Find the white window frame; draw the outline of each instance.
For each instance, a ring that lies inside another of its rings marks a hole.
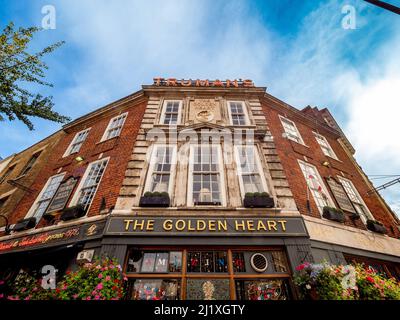
[[[173,195],[175,176],[177,161],[177,145],[159,144],[154,144],[151,149],[150,155],[150,159],[146,179],[145,186],[143,192],[143,194],[151,189],[152,177],[155,170],[154,169],[156,163],[155,160],[158,148],[166,147],[172,148],[171,167],[169,174],[170,174],[168,186],[168,193],[171,200]]]
[[[128,115],[128,111],[124,113],[120,114],[112,118],[111,118],[105,131],[104,132],[102,137],[100,141],[101,142],[118,137],[121,133],[126,120]],[[107,138],[109,132],[112,124],[115,119],[119,118],[124,116],[123,121],[119,128],[120,128],[118,135],[111,138]]]
[[[164,125],[172,126],[179,125],[181,124],[182,112],[183,101],[181,100],[168,99],[163,101],[162,114],[161,112],[160,120],[159,124]],[[178,110],[177,123],[175,124],[164,124],[165,117],[166,113],[166,110],[168,102],[178,102],[179,104]]]
[[[285,133],[287,138],[295,142],[300,144],[305,145],[304,141],[294,121],[291,120],[283,116],[279,115],[280,120]],[[299,138],[299,141],[298,141],[294,138],[292,133],[288,132],[285,126],[284,121],[286,121],[290,123],[294,128],[297,134],[296,137]]]
[[[33,217],[35,212],[37,208],[38,203],[40,202],[43,195],[46,191],[50,184],[52,180],[53,179],[57,177],[62,177],[58,186],[55,190],[53,195],[49,200],[49,205],[51,201],[57,191],[59,186],[62,182],[67,172],[63,172],[49,177],[38,196],[36,198],[25,217],[25,218],[29,218]],[[36,222],[38,223],[42,216],[40,217],[36,217]]]
[[[366,224],[368,219],[370,219],[375,220],[372,214],[359,193],[357,189],[354,185],[351,180],[348,179],[338,175],[338,177],[337,175],[339,181],[342,185],[349,199],[355,208],[357,213],[361,216],[360,217],[364,224]],[[365,209],[366,213],[366,216],[362,214],[359,213],[356,208],[355,201],[353,201],[351,195],[348,194],[347,187],[343,182],[347,182],[350,186],[351,187],[353,192],[358,199],[357,203],[362,205]]]
[[[323,208],[319,207],[318,201],[315,196],[310,185],[309,180],[310,178],[306,176],[306,174],[303,170],[302,165],[307,166],[313,168],[317,176],[316,179],[317,177],[318,182],[327,198],[328,205],[331,207],[337,208],[333,200],[332,199],[330,194],[317,168],[313,165],[307,162],[298,159],[298,162],[302,173],[306,181],[306,184],[308,189],[307,193],[312,194],[312,196],[322,218]]]
[[[74,153],[78,153],[80,150],[83,144],[86,140],[89,134],[89,132],[91,128],[89,128],[80,131],[76,133],[73,139],[66,150],[63,156],[64,157],[66,157]],[[82,141],[80,146],[78,150],[72,153],[71,152],[73,145],[75,145],[79,135],[85,133],[86,133],[85,139]]]
[[[338,160],[338,158],[333,149],[326,138],[326,137],[318,133],[313,131],[314,137],[315,135],[316,140],[325,156],[327,156],[336,160]],[[322,147],[325,147],[329,149],[330,154],[328,154],[326,153],[324,148]],[[319,139],[323,140],[324,141],[326,145],[324,146],[321,144]]]
[[[246,105],[244,101],[240,101],[231,100],[227,101],[228,111],[228,113],[231,126],[232,125],[234,125],[233,123],[231,108],[231,103],[240,103],[242,106],[243,111],[245,119],[245,124],[241,125],[235,125],[236,126],[243,126],[250,125],[250,123],[248,111]]]
[[[224,163],[223,159],[222,148],[220,144],[210,144],[208,145],[217,147],[218,157],[218,164],[220,172],[219,177],[220,177],[220,181],[221,206],[211,206],[214,207],[224,207],[227,205],[226,196],[225,178],[224,169]],[[197,207],[204,207],[201,205],[194,205],[193,196],[193,177],[194,155],[194,148],[203,145],[201,144],[191,144],[190,147],[189,165],[188,176],[188,185],[187,200],[188,206]],[[207,145],[207,143],[204,144]]]
[[[270,192],[267,184],[262,165],[261,166],[261,161],[257,147],[254,145],[235,145],[234,148],[235,156],[235,160],[237,168],[239,179],[240,193],[241,191],[242,198],[244,198],[246,192],[245,191],[243,180],[243,176],[240,159],[241,159],[241,154],[239,149],[244,147],[245,148],[253,148],[253,151],[255,159],[255,163],[257,172],[254,172],[254,174],[259,174],[261,182],[261,184],[264,190],[262,191],[268,193]]]
[[[85,218],[90,210],[90,209],[99,187],[106,172],[107,168],[108,165],[110,161],[110,157],[106,157],[89,163],[82,178],[81,179],[79,184],[68,206],[68,207],[72,207],[76,205],[79,199],[81,191],[86,180],[89,174],[91,167],[96,164],[100,162],[107,161],[103,171],[103,173],[96,187],[96,189],[92,198],[92,200],[88,207],[87,206],[85,217],[84,215]]]

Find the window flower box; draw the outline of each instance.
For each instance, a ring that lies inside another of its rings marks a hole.
[[[268,193],[264,192],[262,193],[246,193],[243,202],[244,207],[249,208],[273,208],[274,206],[274,198],[270,197]]]
[[[367,220],[367,228],[372,231],[378,233],[385,234],[387,233],[387,229],[386,228],[381,222],[374,220]]]
[[[331,207],[325,206],[323,209],[323,217],[330,220],[335,221],[342,223],[345,221],[345,215],[342,210]]]
[[[62,212],[60,219],[63,221],[66,221],[79,218],[85,215],[86,214],[86,210],[84,206],[82,205],[76,205],[76,206],[65,208]]]
[[[24,219],[18,221],[14,227],[12,231],[22,231],[34,228],[36,225],[36,219],[35,217],[32,217]]]
[[[140,199],[139,206],[142,207],[169,207],[170,205],[170,198],[167,192],[161,192],[163,193],[155,192],[146,192]]]

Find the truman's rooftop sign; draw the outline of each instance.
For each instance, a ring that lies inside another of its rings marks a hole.
[[[219,79],[213,80],[207,80],[209,79],[202,80],[198,79],[194,80],[190,79],[186,79],[164,78],[159,77],[154,79],[154,85],[159,86],[167,86],[190,87],[224,87],[228,88],[231,87],[235,87],[239,88],[240,87],[244,88],[249,87],[255,87],[253,81],[248,79],[220,80]]]

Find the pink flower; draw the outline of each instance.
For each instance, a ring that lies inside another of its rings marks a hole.
[[[128,279],[125,275],[123,279],[124,281],[128,281]]]
[[[87,300],[91,300],[91,297],[89,296],[85,299]]]
[[[4,294],[0,294],[0,299],[4,298]]]
[[[0,285],[3,285],[5,283],[4,280],[0,280]]]
[[[77,299],[78,298],[78,294],[74,294],[73,297],[73,299]]]
[[[98,290],[102,290],[103,288],[103,284],[101,283],[99,283],[96,288]]]
[[[112,280],[111,279],[111,277],[110,276],[106,276],[105,280],[108,281]]]
[[[100,296],[98,295],[96,295],[95,298],[95,300],[100,300]]]
[[[24,287],[25,288],[22,288],[21,292],[24,292],[28,289]]]
[[[101,272],[98,276],[99,279],[102,279],[103,278],[103,274]]]
[[[23,300],[30,300],[30,296],[28,296]]]

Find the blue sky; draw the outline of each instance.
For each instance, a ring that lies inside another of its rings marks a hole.
[[[44,5],[54,5],[56,12],[56,29],[44,31],[35,38],[32,48],[39,48],[63,39],[67,43],[46,59],[50,68],[46,78],[54,84],[55,88],[39,88],[41,93],[54,96],[57,111],[75,118],[140,89],[141,84],[149,84],[154,76],[185,78],[252,78],[257,85],[266,86],[268,92],[298,108],[309,105],[329,108],[357,150],[356,157],[367,174],[400,174],[400,142],[398,130],[400,91],[400,16],[359,0],[249,1],[115,1],[87,0],[39,1],[0,1],[0,28],[12,21],[18,26],[40,26],[43,15],[40,11]],[[32,132],[19,122],[0,122],[0,155],[3,157],[26,148],[60,128],[60,124],[34,119],[36,130]],[[355,8],[356,29],[342,29],[342,7],[349,4]],[[395,210],[400,213],[400,184],[386,190],[382,193]],[[390,3],[400,6],[400,0],[391,0]],[[375,180],[378,185],[388,180]]]

